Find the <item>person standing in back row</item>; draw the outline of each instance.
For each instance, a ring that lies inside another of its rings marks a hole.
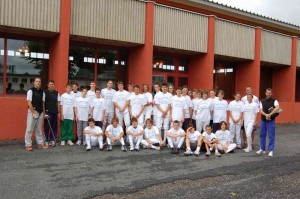
[[[45,95],[45,112],[47,116],[44,121],[45,144],[46,146],[50,145],[51,146],[55,146],[55,142],[57,134],[58,117],[60,114],[60,96],[58,92],[54,89],[55,85],[54,81],[50,80],[48,83],[48,89],[44,91]]]
[[[265,148],[266,142],[266,137],[268,132],[269,140],[269,144],[268,148],[269,152],[268,156],[272,158],[274,153],[275,139],[275,130],[276,126],[275,119],[278,115],[278,112],[280,108],[279,105],[278,101],[272,97],[272,89],[268,88],[265,93],[266,97],[266,99],[262,100],[260,104],[261,121],[260,130],[260,150],[256,152],[258,153],[256,154],[265,154],[266,146]]]
[[[101,90],[101,95],[103,99],[104,97],[105,103],[105,107],[106,111],[104,121],[104,130],[110,123],[111,125],[111,121],[114,116],[115,113],[113,101],[113,98],[117,90],[113,89],[113,82],[112,80],[108,80],[107,83],[107,88],[105,88]]]
[[[45,112],[44,108],[45,94],[41,88],[41,78],[36,77],[34,80],[34,86],[30,89],[28,90],[27,95],[28,112],[27,115],[27,123],[25,135],[25,146],[27,151],[33,151],[32,146],[32,142],[31,138],[34,129],[35,133],[36,141],[38,145],[38,148],[45,149],[49,147],[44,145],[44,143],[42,133],[42,127],[43,115]]]

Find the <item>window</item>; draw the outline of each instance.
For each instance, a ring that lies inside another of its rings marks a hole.
[[[44,42],[36,41],[24,40],[10,39],[6,39],[7,43],[7,49],[4,50],[7,54],[6,71],[3,70],[3,56],[1,56],[0,61],[2,77],[6,73],[6,85],[3,85],[3,81],[1,88],[1,94],[3,94],[3,90],[6,89],[6,94],[26,94],[27,90],[32,87],[32,82],[28,83],[27,78],[33,79],[36,77],[42,77],[42,84],[44,87],[47,83],[48,71],[48,63],[49,55],[47,51],[46,46]],[[4,39],[0,39],[0,50],[3,43]]]
[[[187,72],[188,66],[188,59],[186,58],[181,58],[180,61],[178,69],[179,72],[187,73],[188,71]]]
[[[98,50],[98,55],[97,74],[97,86],[98,84],[101,88],[106,87],[106,84],[108,80],[116,81],[116,70],[119,65],[121,65],[121,64],[118,60],[117,55],[117,51],[113,50]]]
[[[175,66],[173,57],[169,57],[157,55],[155,55],[153,59],[153,71],[157,71],[174,72],[175,70]]]

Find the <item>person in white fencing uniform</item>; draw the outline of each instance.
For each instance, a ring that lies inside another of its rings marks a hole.
[[[173,123],[173,128],[167,131],[167,135],[168,143],[171,149],[171,153],[174,154],[179,154],[180,149],[182,145],[184,142],[186,133],[184,131],[180,126],[180,122],[177,120],[176,119]]]
[[[118,90],[114,95],[113,99],[113,103],[115,108],[116,115],[118,118],[121,126],[123,126],[123,121],[124,121],[126,129],[130,126],[130,117],[128,109],[129,101],[129,95],[128,91],[124,90],[124,85],[122,81],[117,82]]]
[[[143,126],[144,124],[143,118],[143,114],[144,108],[146,104],[146,101],[144,95],[140,94],[139,91],[140,90],[138,85],[135,85],[134,88],[134,92],[135,94],[130,96],[129,99],[129,111],[131,118],[133,117],[137,118],[138,122],[139,125]]]
[[[85,138],[83,135],[83,130],[88,126],[88,122],[90,107],[90,103],[91,101],[86,97],[87,93],[87,88],[83,88],[81,92],[82,96],[75,99],[75,117],[77,124],[77,134],[78,140],[76,143],[77,145],[81,145],[82,141],[84,145],[86,144],[85,139]]]
[[[239,92],[236,92],[234,96],[235,98],[236,99],[230,102],[228,107],[229,113],[229,130],[231,134],[231,142],[233,142],[234,138],[235,137],[238,150],[239,149],[241,149],[241,127],[243,123],[244,104],[240,99],[241,99],[241,96]]]
[[[156,124],[160,132],[160,134],[163,139],[164,145],[166,145],[166,133],[169,128],[170,120],[170,111],[172,95],[171,94],[167,92],[167,85],[168,84],[164,83],[162,85],[162,91],[158,96],[157,94],[154,101],[158,109],[156,114],[157,120]],[[163,129],[163,133],[162,131]]]
[[[246,134],[247,144],[247,148],[243,150],[246,152],[251,152],[252,150],[252,135],[253,129],[256,124],[257,113],[259,112],[258,106],[256,102],[253,101],[253,95],[251,94],[247,94],[247,99],[248,103],[245,104],[244,111],[244,127]]]
[[[143,138],[144,132],[144,130],[142,126],[138,125],[138,122],[136,118],[132,118],[131,120],[132,124],[127,130],[127,134],[130,145],[130,151],[139,151],[141,142]]]
[[[153,120],[151,119],[147,119],[146,122],[146,126],[144,134],[144,138],[141,142],[142,144],[145,148],[149,148],[157,150],[160,150],[161,148],[164,144],[162,140],[161,136],[157,127],[155,126],[153,126]]]
[[[171,127],[173,126],[173,122],[177,120],[178,121],[180,122],[180,127],[182,127],[183,123],[185,120],[185,112],[187,108],[187,104],[185,99],[186,98],[181,95],[182,91],[182,88],[180,87],[179,86],[176,90],[176,95],[171,98],[171,102],[170,117]]]
[[[192,154],[199,155],[201,150],[196,150],[201,147],[200,139],[201,137],[201,133],[199,131],[195,131],[193,124],[190,124],[190,127],[187,129],[186,134],[186,141],[185,139],[186,145],[186,152],[184,154],[185,156],[189,156],[194,155]]]
[[[160,85],[159,83],[155,83],[154,86],[154,93],[155,91],[154,99],[152,105],[153,103],[153,123],[156,127],[157,125],[157,114],[158,110],[157,105],[155,102],[162,92],[160,90]]]
[[[196,117],[196,130],[200,132],[205,131],[205,126],[209,125],[210,124],[212,105],[211,100],[207,98],[208,96],[208,92],[206,91],[202,91],[202,99],[199,99],[195,104],[195,110],[194,110]]]
[[[119,125],[119,121],[117,117],[113,117],[111,121],[111,124],[106,128],[105,135],[107,138],[107,151],[111,151],[112,149],[112,144],[116,145],[116,144],[120,143],[121,145],[121,150],[124,152],[128,151],[127,150],[125,144],[124,137],[124,133],[123,128]]]
[[[107,88],[102,89],[101,92],[101,97],[105,99],[105,107],[106,111],[104,121],[104,127],[107,127],[110,123],[115,114],[114,111],[113,96],[114,96],[116,92],[113,88],[113,82],[112,80],[108,80],[107,83]]]
[[[204,131],[200,140],[201,140],[201,145],[203,141],[205,143],[206,151],[206,156],[210,156],[211,152],[211,151],[215,150],[215,155],[218,157],[222,156],[221,155],[218,151],[218,141],[219,143],[217,136],[213,133],[212,132],[212,127],[209,125],[208,124],[205,128],[205,131]],[[200,150],[200,146],[199,149],[196,150]]]
[[[248,94],[252,94],[253,95],[253,99],[252,101],[256,103],[257,103],[258,107],[259,108],[260,108],[259,105],[260,103],[258,97],[253,94],[252,87],[250,86],[246,86],[245,90],[246,94],[246,95],[241,98],[241,100],[244,104],[244,106],[247,102],[248,104],[247,96]],[[243,130],[242,134],[243,140],[244,144],[243,142],[243,147],[244,149],[247,144],[246,131],[244,128],[244,127],[243,125],[241,129]],[[251,137],[252,135],[252,143],[253,144],[255,136],[255,135],[254,131],[257,129],[253,128],[253,131]],[[252,144],[252,150],[253,148],[254,147]]]
[[[231,143],[230,134],[230,133],[227,129],[226,131],[227,125],[225,121],[221,121],[220,124],[220,128],[222,128],[215,133],[217,134],[215,134],[218,139],[218,146],[217,146],[219,150],[224,151],[226,153],[228,153],[232,151],[236,148],[236,144],[235,143]]]
[[[227,113],[228,105],[227,101],[223,99],[225,94],[223,90],[219,90],[218,93],[218,97],[217,99],[213,101],[212,109],[213,113],[213,132],[215,132],[220,129],[220,122],[223,121],[227,121]]]
[[[100,127],[102,130],[104,120],[105,112],[105,101],[101,96],[101,92],[99,88],[96,88],[95,92],[96,94],[96,98],[94,98],[91,102],[91,115],[92,117],[95,121],[95,125]]]
[[[143,121],[145,121],[150,118],[151,118],[152,113],[153,109],[152,105],[153,101],[153,97],[151,93],[149,92],[149,88],[148,84],[143,84],[142,91],[146,101],[145,107],[143,113]]]
[[[99,150],[103,150],[103,136],[104,134],[101,128],[100,127],[95,125],[95,121],[93,118],[89,118],[88,121],[88,125],[84,130],[84,134],[86,138],[87,148],[86,146],[86,151],[90,151],[92,146],[99,146]]]

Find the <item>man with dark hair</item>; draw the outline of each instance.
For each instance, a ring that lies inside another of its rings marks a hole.
[[[265,154],[265,149],[267,132],[268,132],[269,140],[269,144],[268,148],[269,152],[268,157],[273,157],[274,148],[275,142],[275,125],[276,127],[275,119],[278,115],[279,109],[280,109],[278,101],[272,97],[272,90],[271,88],[267,88],[265,94],[267,99],[263,99],[260,104],[261,121],[260,130],[260,150],[256,152],[258,153],[256,154]]]
[[[105,102],[105,107],[106,111],[105,113],[104,124],[103,124],[105,127],[106,128],[111,121],[115,114],[114,106],[113,102],[113,98],[117,90],[113,89],[113,82],[112,80],[108,80],[107,83],[107,87],[101,90],[101,97],[104,98]]]
[[[33,130],[35,131],[35,135],[38,146],[38,148],[45,149],[49,147],[44,145],[44,143],[42,133],[42,127],[43,115],[45,112],[44,104],[45,100],[45,94],[41,88],[41,78],[36,77],[34,80],[34,86],[30,89],[28,90],[27,95],[28,112],[27,115],[27,125],[25,135],[25,146],[27,151],[33,151],[32,146],[32,141],[31,137],[32,137]]]
[[[49,143],[51,146],[55,146],[55,141],[57,134],[57,124],[58,116],[60,113],[59,108],[60,110],[60,96],[57,90],[53,89],[55,88],[55,84],[53,80],[48,81],[48,89],[44,90],[45,96],[45,112],[47,116],[44,121],[45,144],[47,147]],[[52,129],[52,133],[50,132]]]

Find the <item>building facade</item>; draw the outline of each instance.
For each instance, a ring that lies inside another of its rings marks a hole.
[[[34,77],[41,76],[44,87],[49,79],[54,80],[58,91],[63,94],[67,81],[77,81],[81,85],[85,85],[92,81],[97,82],[97,87],[104,88],[108,79],[141,85],[145,83],[151,85],[155,82],[165,82],[174,84],[175,86],[187,84],[190,88],[203,89],[207,90],[212,88],[225,90],[225,99],[232,100],[234,92],[239,91],[243,94],[246,86],[252,86],[255,95],[260,98],[264,98],[264,90],[269,87],[273,88],[274,95],[280,102],[283,111],[277,121],[281,123],[289,123],[300,122],[300,27],[228,7],[207,1],[193,0],[156,0],[150,1],[128,0],[0,0],[0,104],[1,108],[0,117],[0,140],[23,138],[26,124],[27,103],[24,93],[31,87]]]

